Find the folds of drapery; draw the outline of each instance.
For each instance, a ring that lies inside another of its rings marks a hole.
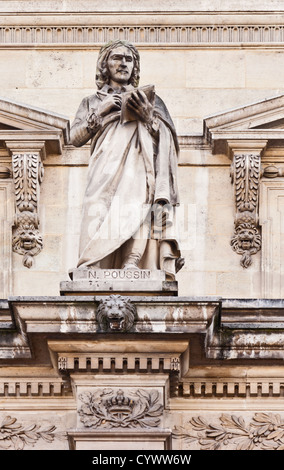
[[[101,128],[92,139],[90,159],[83,207],[78,266],[90,266],[102,261],[103,267],[118,268],[124,254],[118,252],[123,250],[126,242],[133,237],[145,236],[149,238],[139,268],[164,269],[169,279],[175,279],[175,261],[180,255],[178,239],[176,234],[175,209],[179,202],[177,184],[177,151],[176,136],[167,112],[163,110],[163,102],[158,99],[156,113],[159,124],[159,136],[155,155],[152,137],[146,127],[139,120],[121,124],[119,120],[119,112],[113,112],[105,118]],[[71,134],[74,145],[85,144],[88,136],[86,129],[86,116],[97,102],[95,96],[88,100],[83,100],[71,129]],[[153,207],[160,202],[166,203],[166,218],[162,226],[157,227]],[[118,261],[113,265],[115,257]],[[148,228],[152,225],[152,230]]]
[[[87,186],[83,206],[83,212],[78,265],[92,265],[111,254],[120,247],[135,234],[143,223],[149,211],[154,195],[155,181],[153,157],[149,151],[152,145],[151,137],[144,127],[139,131],[137,121],[121,126],[117,120],[107,125],[97,141],[90,160],[87,181]]]

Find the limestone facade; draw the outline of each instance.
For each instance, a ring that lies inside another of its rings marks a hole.
[[[18,2],[0,0],[0,55],[5,66],[1,75],[0,122],[0,357],[0,429],[7,432],[0,444],[11,449],[205,449],[282,449],[284,444],[283,287],[284,107],[283,80],[284,43],[283,1],[270,2],[253,0],[213,1],[160,0],[154,11],[151,1],[108,1],[103,5],[98,0]],[[178,180],[181,203],[179,210],[181,243],[185,262],[175,285],[166,285],[160,273],[126,283],[107,278],[103,288],[97,292],[93,278],[83,290],[80,278],[71,281],[68,273],[77,263],[81,212],[90,150],[88,144],[77,149],[69,143],[70,125],[82,98],[94,92],[96,62],[101,45],[115,38],[127,39],[137,45],[141,58],[141,86],[154,83],[158,94],[166,103],[176,126],[180,148]],[[103,302],[112,294],[121,296],[128,324],[124,331],[119,325],[112,330],[107,316],[100,324],[99,309],[108,316],[108,307],[102,308]]]

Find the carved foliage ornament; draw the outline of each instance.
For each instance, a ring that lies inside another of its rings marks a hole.
[[[33,256],[37,255],[42,250],[43,244],[39,229],[38,207],[39,199],[39,186],[42,180],[43,174],[43,167],[41,162],[39,153],[14,153],[12,159],[15,194],[16,215],[15,216],[14,231],[12,243],[13,251],[23,256],[23,265],[29,268],[33,265]]]
[[[113,332],[118,331],[123,332],[131,330],[133,326],[136,319],[136,309],[135,305],[131,302],[129,298],[118,295],[111,295],[100,301],[96,314],[98,324],[101,331],[106,332]]]
[[[81,421],[87,427],[92,427],[96,428],[101,427],[115,428],[119,427],[128,428],[146,428],[157,427],[160,422],[160,417],[163,412],[163,406],[160,402],[159,397],[159,392],[155,390],[148,391],[141,389],[126,396],[122,390],[115,391],[111,389],[104,389],[93,392],[88,392],[82,393],[79,397],[83,404],[78,412],[81,417]]]
[[[256,413],[248,424],[239,416],[223,414],[219,419],[219,423],[210,424],[202,417],[192,418],[189,422],[187,427],[175,427],[173,430],[173,437],[183,439],[189,443],[198,442],[202,450],[229,450],[229,448],[235,450],[284,450],[284,421],[278,414],[266,413]]]
[[[39,425],[33,424],[29,426],[25,427],[18,423],[16,418],[13,418],[7,415],[0,426],[0,449],[8,449],[13,448],[16,450],[22,450],[26,446],[32,446],[40,439],[42,439],[48,443],[52,443],[56,437],[57,438],[62,440],[66,438],[65,433],[55,433],[56,427],[52,425],[45,429],[41,430]]]
[[[261,239],[258,222],[258,198],[260,175],[261,166],[260,159],[260,155],[254,154],[235,154],[231,174],[235,189],[235,205],[236,209],[235,224],[235,229],[234,234],[231,240],[231,245],[234,251],[242,256],[240,263],[245,268],[249,267],[252,262],[251,256],[256,253],[261,249]]]

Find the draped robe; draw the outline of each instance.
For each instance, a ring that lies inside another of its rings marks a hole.
[[[175,279],[175,260],[181,256],[176,233],[175,208],[179,202],[177,184],[177,163],[178,147],[175,129],[165,104],[156,94],[155,99],[154,112],[157,129],[156,138],[140,120],[121,123],[120,117],[121,111],[113,110],[103,118],[97,131],[93,134],[89,133],[87,120],[90,112],[96,111],[105,94],[113,90],[106,84],[100,91],[82,100],[71,128],[70,137],[71,144],[81,146],[91,139],[91,155],[88,168],[87,183],[83,204],[78,267],[88,266],[115,269],[122,268],[125,255],[129,250],[129,241],[139,239],[145,240],[142,250],[141,259],[138,266],[144,269],[160,269],[166,272],[167,279]],[[166,203],[167,213],[167,223],[161,229],[151,209],[161,202]],[[129,85],[124,88],[125,92],[135,88]]]

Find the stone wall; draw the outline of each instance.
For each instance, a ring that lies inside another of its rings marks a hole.
[[[281,1],[271,12],[268,5],[254,2],[237,7],[231,3],[221,12],[218,4],[191,5],[190,9],[182,3],[163,2],[154,17],[147,2],[142,5],[133,2],[127,6],[122,2],[122,13],[118,15],[113,4],[109,1],[105,12],[91,2],[69,2],[60,7],[50,2],[39,2],[30,7],[28,3],[1,2],[0,53],[6,69],[1,78],[1,94],[3,98],[62,114],[72,121],[81,99],[93,92],[96,61],[99,47],[104,42],[115,37],[125,37],[135,41],[141,53],[141,85],[154,83],[158,94],[164,99],[174,120],[181,143],[179,178],[182,203],[188,217],[187,233],[184,246],[186,264],[179,277],[181,295],[220,295],[226,297],[263,297],[260,275],[261,253],[255,254],[253,264],[247,271],[240,266],[239,259],[229,246],[233,230],[234,205],[230,173],[231,160],[222,153],[212,155],[211,147],[198,144],[193,138],[203,134],[203,120],[209,116],[282,94],[283,73],[282,54],[284,29],[281,20]],[[24,295],[57,294],[59,282],[76,262],[80,211],[89,153],[88,149],[76,149],[66,145],[61,156],[49,156],[45,161],[45,174],[41,192],[41,229],[44,235],[44,249],[36,259],[35,266],[29,271],[22,267],[19,256],[13,255],[13,287],[10,293]],[[205,15],[208,8],[213,13]]]
[[[284,191],[283,91],[284,3],[251,0],[217,1],[160,0],[153,11],[153,0],[106,1],[82,0],[21,2],[0,0],[0,57],[4,65],[0,80],[0,233],[1,239],[0,258],[3,268],[0,274],[0,374],[1,430],[11,430],[18,424],[18,439],[11,440],[8,432],[4,443],[14,448],[53,449],[96,449],[100,446],[128,447],[131,439],[137,448],[212,449],[225,448],[234,449],[283,448],[283,301],[283,248],[282,204]],[[77,264],[80,223],[90,150],[88,145],[78,149],[68,143],[68,130],[82,98],[94,92],[96,62],[101,44],[118,37],[133,40],[141,54],[141,86],[154,83],[157,94],[165,101],[176,126],[180,147],[178,175],[181,201],[181,245],[186,265],[177,275],[179,296],[175,297],[132,296],[131,301],[137,310],[135,325],[129,333],[100,331],[96,314],[101,297],[60,295],[60,283],[70,280],[67,272]],[[37,182],[36,211],[44,247],[34,256],[30,269],[23,264],[23,255],[12,251],[12,227],[15,223],[15,187],[11,172],[19,151],[37,156],[44,166],[43,180]],[[253,241],[259,236],[261,241],[250,255],[248,267],[241,264],[243,249],[232,246],[231,240],[237,229],[248,202],[254,230]],[[116,433],[113,413],[122,413],[121,402],[127,409],[128,424],[124,433]],[[111,425],[99,422],[99,413],[86,411],[92,398],[104,408]],[[238,157],[244,160],[244,177],[238,173]],[[136,422],[133,416],[133,403],[142,410]],[[238,200],[238,188],[247,186],[247,194]],[[143,412],[148,405],[154,414]],[[146,433],[139,432],[146,422]],[[29,437],[30,426],[34,433]]]

